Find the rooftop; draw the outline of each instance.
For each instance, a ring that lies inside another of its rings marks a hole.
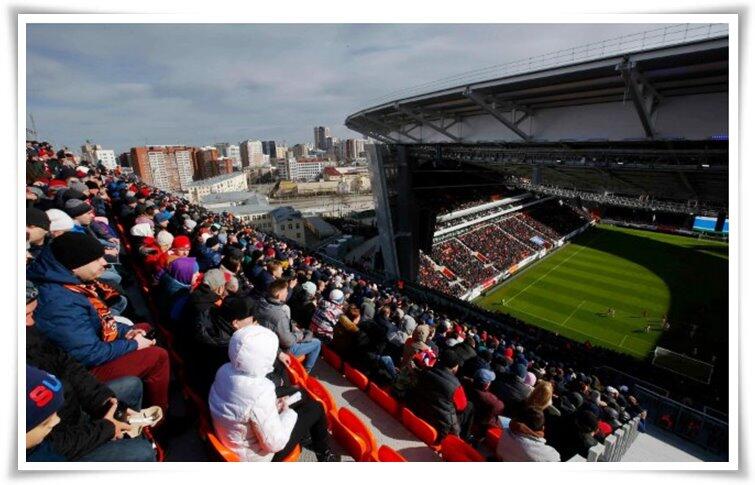
[[[241,176],[241,177],[245,177],[245,174],[242,172],[234,172],[229,174],[225,174],[201,180],[197,181],[194,181],[189,184],[189,187],[197,187],[216,184]]]

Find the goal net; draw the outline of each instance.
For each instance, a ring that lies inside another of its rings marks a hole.
[[[656,347],[653,354],[652,364],[660,368],[664,369],[705,384],[709,385],[714,368],[712,364],[660,347]]]

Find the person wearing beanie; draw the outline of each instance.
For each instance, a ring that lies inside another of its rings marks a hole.
[[[485,368],[480,368],[474,373],[471,389],[468,395],[474,407],[474,417],[472,429],[472,433],[478,436],[483,436],[488,428],[498,426],[497,421],[497,416],[501,415],[504,409],[504,403],[499,399],[489,390],[491,383],[495,380],[496,376],[494,372]]]
[[[474,406],[467,398],[465,391],[457,377],[460,361],[459,357],[453,349],[444,349],[439,355],[437,363],[431,368],[423,370],[419,373],[416,387],[409,392],[409,405],[419,416],[427,421],[437,429],[441,439],[450,433],[465,439],[469,438],[474,414]]]
[[[88,226],[94,218],[95,216],[92,206],[87,203],[77,199],[70,199],[65,203],[64,210],[75,222],[78,226]],[[80,229],[76,229],[77,232],[84,232]]]
[[[120,210],[120,217],[126,226],[127,227],[133,224],[136,214],[136,208],[138,203],[136,198],[132,195],[127,195],[123,200],[123,204]]]
[[[36,258],[41,251],[50,228],[50,220],[46,213],[36,208],[31,207],[26,209],[26,229],[27,251],[31,258]]]
[[[494,382],[491,386],[491,390],[505,405],[509,415],[516,415],[517,412],[522,409],[523,404],[532,391],[532,387],[526,384],[525,380],[527,376],[527,367],[520,363],[512,366],[511,371],[506,373]]]
[[[64,395],[63,385],[57,377],[42,370],[27,364],[26,369],[26,445],[27,461],[63,461],[62,457],[54,453],[48,443],[43,444],[44,440],[60,422],[60,418],[57,414],[64,402]]]
[[[196,249],[196,256],[201,272],[205,272],[212,268],[216,268],[220,265],[222,258],[222,254],[218,251],[219,247],[219,242],[217,237],[212,236],[207,239],[205,243],[197,246]]]
[[[496,455],[500,461],[509,462],[558,462],[562,460],[557,450],[545,442],[545,419],[542,410],[532,407],[523,409],[510,423],[509,427],[504,429],[496,449]]]
[[[169,215],[163,212],[158,212],[160,213],[155,214],[154,219],[155,225],[163,228],[167,228],[170,219]]]
[[[100,243],[86,234],[68,232],[54,239],[27,269],[27,277],[39,288],[39,305],[35,313],[38,331],[89,369],[99,380],[106,381],[130,375],[140,377],[144,381],[148,403],[157,405],[165,409],[168,403],[168,386],[169,368],[167,351],[155,346],[155,341],[143,338],[147,330],[146,326],[131,327],[116,321],[108,305],[109,302],[120,302],[120,296],[114,288],[99,281],[107,265],[104,257],[104,249]]]
[[[322,298],[318,304],[314,313],[309,327],[315,337],[326,342],[330,342],[333,337],[333,331],[340,317],[343,313],[342,305],[344,301],[344,295],[341,290],[335,289],[329,292],[328,299]]]

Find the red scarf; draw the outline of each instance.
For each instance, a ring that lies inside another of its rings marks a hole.
[[[95,280],[92,284],[69,285],[62,285],[71,291],[86,296],[96,311],[100,319],[102,334],[102,341],[109,342],[115,341],[118,336],[118,332],[117,323],[104,302],[109,299],[119,295],[118,291],[107,285]]]

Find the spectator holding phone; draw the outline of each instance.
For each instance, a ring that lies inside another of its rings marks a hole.
[[[289,407],[287,399],[276,397],[275,384],[266,377],[272,371],[278,352],[278,338],[272,331],[260,325],[249,325],[238,330],[232,335],[228,353],[231,360],[219,369],[209,394],[209,406],[215,430],[221,442],[239,456],[242,461],[279,461],[306,437],[311,437],[313,448],[319,461],[338,461],[331,450],[330,441],[324,409],[318,402],[310,400],[302,401],[296,411]]]
[[[98,241],[87,234],[75,233],[65,233],[54,240],[27,269],[27,277],[39,287],[39,306],[35,315],[39,331],[91,371],[100,381],[107,381],[127,376],[139,376],[145,385],[147,403],[166,410],[168,405],[169,362],[167,351],[155,346],[155,341],[144,338],[148,326],[141,325],[133,327],[119,323],[115,320],[106,303],[108,288],[97,281],[107,265],[103,257],[104,249]]]

